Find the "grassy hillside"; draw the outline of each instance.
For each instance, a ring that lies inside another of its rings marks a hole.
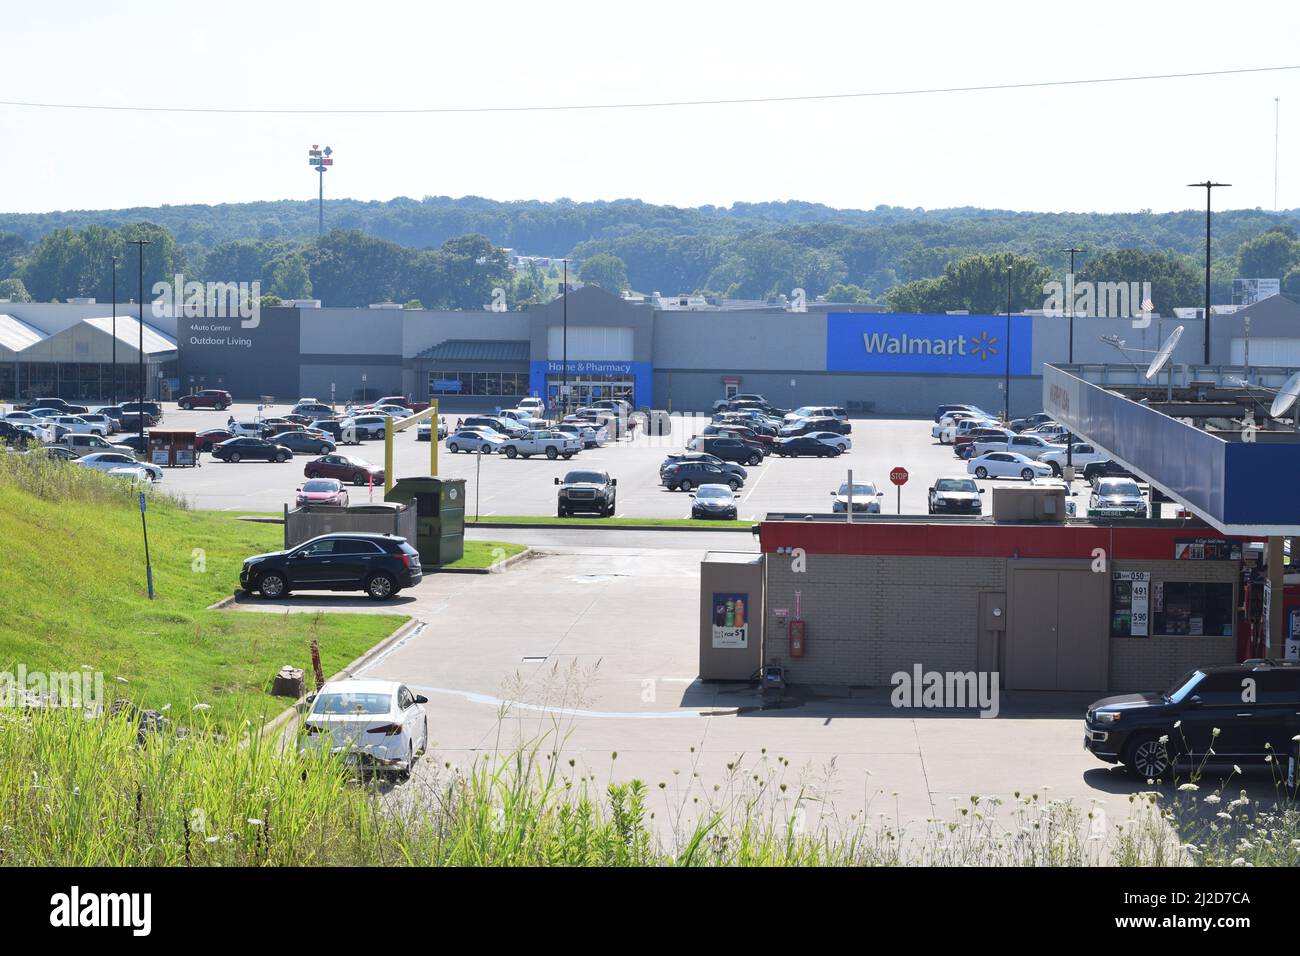
[[[405,619],[391,614],[314,615],[209,611],[204,608],[233,592],[243,557],[280,547],[280,526],[242,522],[222,513],[188,511],[162,496],[150,499],[148,521],[156,600],[147,599],[140,516],[133,492],[125,484],[92,472],[46,462],[33,471],[0,450],[0,671],[15,672],[20,662],[30,671],[77,671],[85,665],[104,673],[106,697],[127,697],[148,708],[170,704],[175,717],[201,702],[211,705],[211,717],[223,723],[278,713],[286,703],[265,693],[277,669],[289,662],[310,672],[309,640],[318,637],[327,674],[340,669],[388,634]]]

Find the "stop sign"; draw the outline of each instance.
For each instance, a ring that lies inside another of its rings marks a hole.
[[[890,481],[897,486],[902,486],[908,481],[909,475],[906,469],[900,466],[892,469],[889,475]]]

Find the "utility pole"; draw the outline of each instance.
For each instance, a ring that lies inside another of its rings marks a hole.
[[[1006,323],[1004,394],[1004,417],[1008,427],[1010,423],[1010,366],[1011,344],[1011,287],[1012,267],[1008,266],[1007,270],[1006,287],[1007,300]]]
[[[1278,171],[1279,139],[1280,97],[1275,97],[1275,155],[1274,198],[1274,211],[1278,211]]]
[[[143,338],[143,308],[144,289],[143,259],[144,247],[152,242],[148,240],[133,240],[129,242],[138,247],[139,271],[139,295],[138,306],[139,312],[138,323],[139,327],[138,362],[138,434],[141,446],[140,454],[144,456],[144,460],[148,460],[144,426],[145,416],[143,405],[145,398],[145,370]]]
[[[333,165],[332,148],[326,145],[323,149],[314,143],[309,150],[309,165],[315,167],[318,173],[319,185],[318,208],[318,235],[323,235],[324,231],[323,210],[323,188],[324,174]]]
[[[563,293],[562,310],[563,322],[562,345],[562,385],[561,394],[563,411],[568,414],[568,377],[567,354],[567,296],[568,292],[567,271],[567,257],[563,262]]]
[[[1074,291],[1075,255],[1083,250],[1072,247],[1062,251],[1069,254],[1070,258],[1069,271],[1065,288],[1069,312],[1068,321],[1068,364],[1073,364],[1073,338],[1074,316]]]
[[[1205,261],[1204,335],[1204,363],[1207,367],[1210,363],[1211,285],[1211,201],[1212,189],[1218,187],[1228,187],[1232,184],[1214,182],[1208,179],[1202,183],[1187,184],[1189,188],[1204,188],[1206,192],[1206,238]]]
[[[110,389],[113,407],[118,404],[118,399],[116,371],[116,344],[117,340],[116,329],[116,283],[117,267],[120,260],[120,256],[114,255],[112,261],[112,368]]]

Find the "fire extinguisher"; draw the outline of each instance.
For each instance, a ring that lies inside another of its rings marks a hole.
[[[801,592],[795,591],[795,613],[788,625],[788,642],[789,654],[791,658],[800,658],[804,656],[806,648],[806,625],[801,617],[800,606]]]

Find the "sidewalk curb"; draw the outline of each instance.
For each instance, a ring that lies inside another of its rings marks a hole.
[[[702,532],[749,533],[754,525],[742,522],[733,527],[723,526],[665,526],[661,525],[587,524],[578,525],[554,522],[536,523],[479,521],[465,523],[466,530],[478,528],[564,530],[605,531],[645,531],[698,533]]]
[[[400,626],[393,632],[336,673],[327,677],[327,682],[346,676],[363,666],[412,633],[425,625],[425,621],[412,617]],[[274,734],[292,719],[300,713],[300,708],[305,709],[306,697],[300,698],[271,720],[262,726],[261,731],[263,735]]]
[[[472,575],[498,573],[508,570],[513,565],[538,555],[531,547],[526,547],[523,551],[486,568],[433,568],[428,574],[468,574]]]

